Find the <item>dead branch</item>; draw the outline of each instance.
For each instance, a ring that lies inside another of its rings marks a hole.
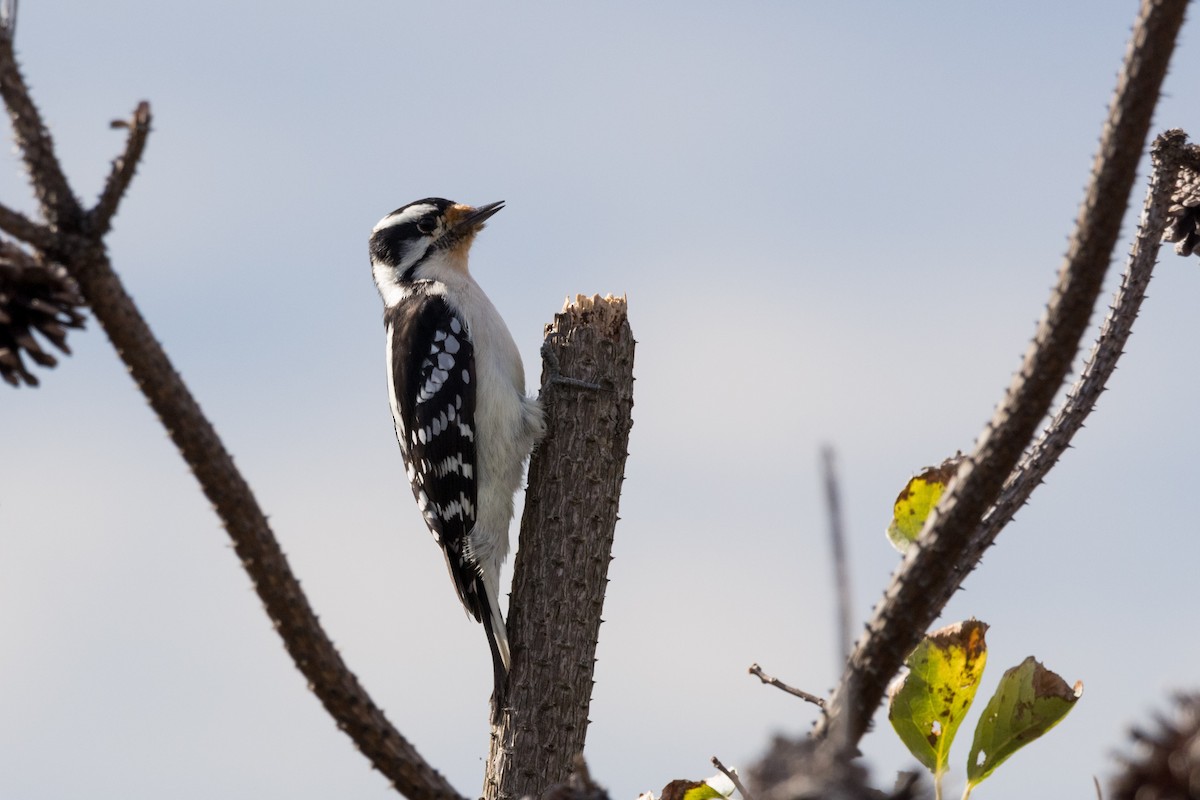
[[[31,230],[14,211],[0,212],[0,220],[15,237],[30,232],[29,243],[66,267],[123,361],[213,504],[290,655],[330,714],[370,761],[406,796],[417,799],[459,800],[460,796],[399,734],[350,672],[317,620],[250,489],[110,265],[102,237],[136,167],[151,120],[147,104],[138,106],[124,158],[118,161],[96,207],[85,215],[63,174],[50,137],[15,62],[10,36],[0,36],[0,91],[12,119],[18,145],[47,225]]]
[[[484,796],[489,800],[536,795],[547,785],[567,780],[573,755],[584,751],[597,642],[630,430],[632,405],[634,343],[624,298],[578,297],[548,327],[541,396],[547,412],[548,434],[532,455],[507,625],[512,647],[512,664],[508,685],[509,707],[502,708],[492,734]],[[592,389],[555,381],[559,375],[599,386]]]

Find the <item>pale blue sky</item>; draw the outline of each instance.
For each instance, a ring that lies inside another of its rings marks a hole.
[[[123,138],[107,122],[151,100],[156,131],[109,243],[115,265],[258,493],[315,607],[353,669],[403,733],[469,797],[480,789],[491,668],[482,631],[465,618],[405,483],[385,397],[381,311],[366,261],[366,235],[385,212],[424,195],[509,204],[476,243],[472,269],[511,324],[534,382],[541,325],[575,292],[627,293],[638,347],[635,421],[597,668],[588,759],[615,799],[712,772],[709,756],[749,766],[776,731],[805,732],[814,713],[744,674],[750,662],[815,693],[834,684],[832,592],[817,462],[821,442],[838,446],[859,618],[879,596],[897,559],[884,537],[891,501],[912,472],[972,443],[1019,363],[1066,246],[1136,2],[634,4],[174,3],[22,3],[17,50],[76,188],[94,196]],[[94,796],[137,798],[391,797],[386,785],[326,716],[285,654],[214,516],[95,324],[70,340],[76,352],[35,391],[0,389],[0,796],[28,800]],[[992,624],[988,694],[1002,670],[1033,654],[1087,691],[1063,726],[1004,766],[977,797],[1092,797],[1091,775],[1107,776],[1128,724],[1196,680],[1200,645],[1193,621],[1200,545],[1194,505],[1200,264],[1171,257],[1163,263],[1112,389],[1068,456],[952,603],[944,622],[974,615]],[[1194,24],[1186,28],[1155,126],[1200,130]],[[879,785],[912,764],[882,718],[863,745]],[[0,174],[0,199],[30,209],[19,166],[14,158]],[[970,733],[963,733],[950,782],[960,781]]]

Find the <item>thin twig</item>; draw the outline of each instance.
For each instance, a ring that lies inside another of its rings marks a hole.
[[[124,153],[112,162],[110,174],[96,206],[88,212],[88,225],[90,233],[98,238],[105,235],[111,227],[111,222],[131,182],[137,167],[141,159],[150,130],[151,120],[150,105],[144,101],[137,106],[131,120],[126,124],[129,130]]]
[[[822,464],[832,557],[837,607],[837,669],[843,668],[852,644],[853,619],[852,596],[845,535],[842,517],[835,453],[833,446],[827,445],[822,448]]]
[[[753,800],[753,796],[749,793],[738,777],[736,770],[728,769],[714,754],[711,758],[712,764],[731,781],[735,788],[744,800]]]
[[[1067,374],[1091,315],[1116,243],[1157,99],[1186,9],[1186,0],[1144,0],[1133,34],[1093,168],[1093,176],[1058,281],[1023,364],[993,417],[915,546],[909,550],[867,627],[868,635],[859,642],[815,732],[825,746],[848,757],[867,728],[890,680],[960,581],[968,537],[997,498]]]
[[[823,698],[793,687],[765,673],[758,664],[754,663],[748,669],[749,674],[757,676],[761,682],[775,687],[824,709],[827,701]]]

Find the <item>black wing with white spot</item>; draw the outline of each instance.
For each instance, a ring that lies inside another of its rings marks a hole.
[[[425,520],[442,547],[461,602],[476,619],[481,619],[487,605],[477,569],[466,561],[466,540],[476,521],[477,486],[476,479],[474,348],[464,323],[443,297],[418,284],[407,296],[385,313],[391,366],[393,418],[412,489]]]

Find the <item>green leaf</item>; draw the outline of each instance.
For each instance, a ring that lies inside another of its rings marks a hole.
[[[887,530],[887,536],[895,548],[903,553],[919,535],[929,515],[936,506],[950,481],[954,477],[963,458],[962,454],[958,453],[938,466],[929,467],[910,479],[895,501],[892,521]]]
[[[659,800],[726,800],[734,791],[733,784],[721,773],[705,781],[692,781],[680,779],[672,781],[665,786],[660,794]],[[728,791],[723,791],[725,784],[728,784]],[[717,783],[721,788],[712,785]]]
[[[724,796],[706,782],[701,782],[700,786],[695,787],[685,792],[684,796],[684,800],[715,800],[718,798],[724,798]]]
[[[889,691],[889,720],[899,736],[917,760],[930,770],[938,783],[947,767],[950,747],[957,731],[973,700],[986,663],[986,634],[988,624],[971,618],[928,635],[906,660],[909,673]]]
[[[977,725],[967,767],[968,787],[974,786],[986,778],[1002,763],[1026,744],[1039,738],[1064,718],[1082,694],[1084,684],[1077,682],[1072,688],[1057,674],[1048,670],[1031,655],[1019,665],[1005,672],[995,693],[987,705]]]

